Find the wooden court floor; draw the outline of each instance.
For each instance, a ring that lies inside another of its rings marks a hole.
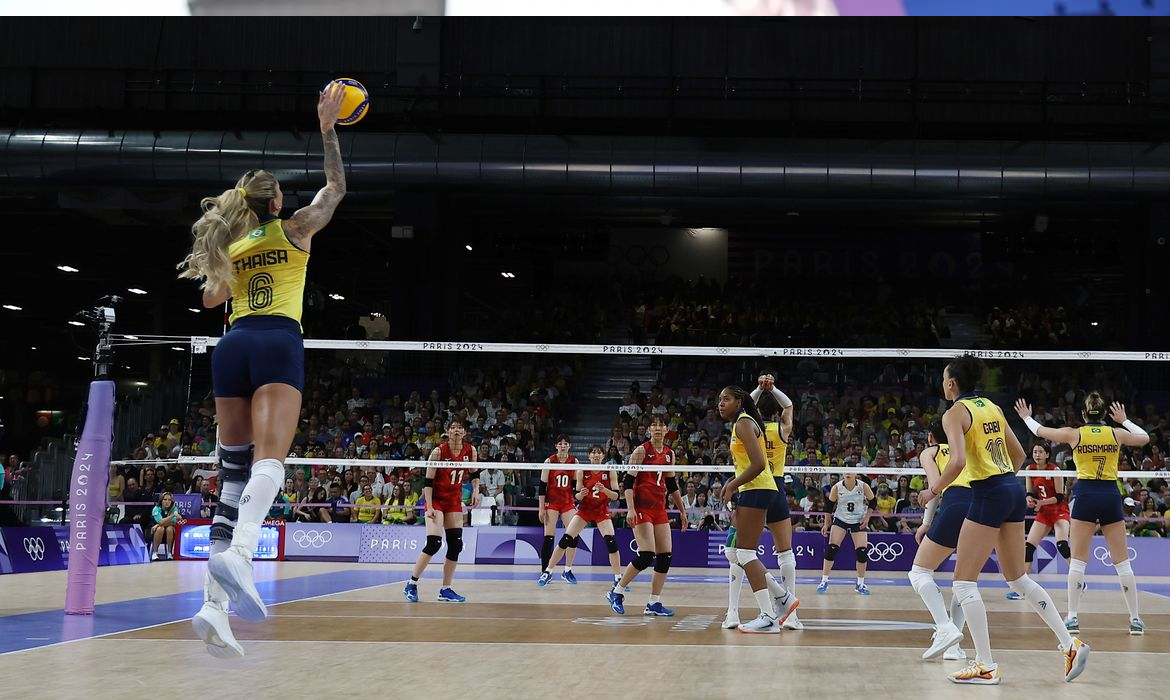
[[[99,617],[125,616],[126,629],[102,636],[0,655],[4,698],[46,694],[59,697],[120,698],[161,691],[256,699],[345,693],[391,696],[407,692],[450,692],[461,698],[591,698],[631,694],[636,697],[713,698],[779,693],[796,697],[851,697],[882,693],[947,699],[960,696],[1100,698],[1107,692],[1159,697],[1170,656],[1170,581],[1138,578],[1147,636],[1129,637],[1123,603],[1114,580],[1093,576],[1083,607],[1081,637],[1093,647],[1088,669],[1079,680],[1066,685],[1054,636],[1025,603],[1006,600],[1001,580],[989,577],[983,591],[1004,683],[997,688],[969,688],[950,685],[944,673],[961,667],[961,662],[920,661],[932,629],[918,596],[899,578],[868,577],[873,596],[856,596],[848,578],[836,577],[828,595],[816,595],[813,571],[800,575],[800,615],[807,629],[775,635],[747,635],[719,628],[726,605],[726,583],[718,570],[673,570],[662,600],[678,612],[675,618],[643,618],[649,579],[635,581],[624,618],[613,614],[604,601],[606,570],[577,568],[581,583],[573,587],[558,580],[543,590],[518,567],[465,566],[455,588],[469,599],[464,605],[433,602],[439,581],[425,577],[420,586],[421,604],[409,604],[400,595],[406,566],[284,563],[256,565],[265,599],[277,600],[266,623],[248,624],[233,618],[233,627],[249,656],[232,662],[212,660],[193,637],[186,619],[200,598],[202,564],[169,561],[148,566],[102,569],[110,583],[99,591]],[[0,634],[21,634],[21,619],[52,614],[62,597],[64,573],[0,577],[0,589],[25,595],[20,607],[3,594]],[[1062,581],[1056,577],[1039,577],[1062,611],[1066,607]],[[746,592],[741,601],[741,617],[754,617],[755,603]]]

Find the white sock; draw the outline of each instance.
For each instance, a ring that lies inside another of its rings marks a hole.
[[[955,581],[953,585],[954,595],[958,598],[966,617],[966,622],[975,646],[976,660],[989,668],[994,667],[995,663],[992,656],[986,609],[975,581]]]
[[[861,576],[857,577],[857,586],[863,586],[864,584],[864,576]]]
[[[567,565],[563,569],[565,573],[567,573],[571,571],[571,566]]]
[[[767,587],[770,593],[774,598],[778,598],[781,604],[788,605],[790,594],[779,582],[771,572],[767,572],[766,577]]]
[[[796,559],[793,551],[790,549],[779,554],[778,561],[782,584],[787,591],[793,595],[796,595]]]
[[[250,556],[254,555],[259,537],[259,528],[269,511],[283,481],[285,472],[283,464],[277,459],[262,459],[252,465],[251,476],[243,491],[240,501],[238,523],[233,536],[232,546],[244,549]]]
[[[738,613],[743,580],[745,573],[743,569],[737,565],[730,565],[729,572],[728,613]]]
[[[827,583],[829,579],[829,575],[822,575],[821,582],[822,583]]]
[[[1074,558],[1069,561],[1069,569],[1067,585],[1068,599],[1068,615],[1070,618],[1078,615],[1080,601],[1084,588],[1084,580],[1085,576],[1086,562]]]
[[[1140,617],[1137,596],[1137,588],[1135,578],[1130,560],[1125,561],[1115,565],[1116,572],[1120,580],[1120,584],[1131,619]]]
[[[935,582],[929,569],[915,565],[910,570],[909,579],[913,588],[919,595],[928,609],[937,628],[951,620],[947,613],[941,590]]]
[[[775,618],[775,612],[772,603],[772,594],[766,586],[765,588],[753,592],[760,610],[762,614],[766,614],[770,617]]]
[[[1008,583],[1012,590],[1023,596],[1056,635],[1062,648],[1067,649],[1072,643],[1072,639],[1058,611],[1049,594],[1026,574]]]
[[[950,615],[951,621],[958,630],[962,631],[966,621],[964,611],[962,606],[957,600],[953,591],[950,609]]]
[[[652,605],[660,602],[660,595],[650,595],[649,598],[648,604]]]
[[[621,594],[622,592],[620,585],[620,577],[615,582],[615,584],[611,590],[614,594]]]
[[[209,569],[205,574],[204,603],[208,602],[215,603],[226,612],[229,598],[226,592],[222,587],[210,574]],[[226,540],[213,540],[210,545],[210,556],[227,550],[231,543]]]

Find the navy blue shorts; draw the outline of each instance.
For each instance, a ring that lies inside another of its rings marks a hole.
[[[926,535],[931,541],[941,546],[952,549],[956,547],[963,522],[967,517],[973,496],[972,488],[960,487],[949,487],[943,495],[940,503]]]
[[[784,487],[784,483],[783,476],[775,479],[777,490],[777,495],[772,505],[768,510],[766,518],[766,523],[774,523],[789,520],[790,516],[790,512]]]
[[[861,532],[861,523],[848,523],[839,519],[834,516],[832,523],[833,526],[839,527],[851,533],[856,533]]]
[[[760,509],[766,511],[772,509],[776,496],[776,492],[768,489],[749,489],[751,490],[739,491],[737,508],[743,508],[743,507]]]
[[[250,398],[258,388],[267,384],[283,383],[302,391],[304,383],[304,345],[299,324],[294,320],[281,316],[252,316],[237,320],[214,347],[211,360],[213,391],[217,398]]]
[[[1099,523],[1103,526],[1124,520],[1121,494],[1114,480],[1079,479],[1073,489],[1073,500],[1071,512],[1071,519]]]
[[[1024,521],[1027,508],[1025,490],[1019,478],[1013,473],[1005,473],[982,480],[971,482],[972,498],[966,518],[982,525],[999,528],[1003,523]]]

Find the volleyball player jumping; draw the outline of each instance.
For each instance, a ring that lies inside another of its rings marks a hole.
[[[347,190],[337,135],[334,130],[344,94],[344,86],[333,82],[320,94],[317,109],[322,138],[326,184],[308,205],[286,220],[279,219],[284,197],[276,178],[265,170],[250,170],[232,188],[200,202],[204,213],[192,228],[194,240],[190,254],[179,264],[180,277],[202,280],[204,308],[214,308],[231,299],[230,329],[213,349],[211,367],[220,443],[219,502],[211,530],[211,549],[202,607],[192,620],[193,628],[214,657],[243,656],[228,623],[227,601],[241,619],[255,623],[267,618],[266,607],[253,582],[252,563],[262,524],[285,478],[284,466],[300,415],[304,375],[304,349],[300,320],[311,241],[329,222]]]

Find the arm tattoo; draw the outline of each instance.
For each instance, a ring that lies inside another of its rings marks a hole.
[[[316,195],[310,205],[298,211],[291,219],[292,227],[286,226],[286,232],[298,242],[322,229],[329,223],[336,208],[346,193],[345,173],[341,158],[338,137],[334,129],[322,134],[324,157],[324,167],[327,183]]]
[[[324,166],[327,182],[327,186],[331,186],[341,194],[345,193],[346,187],[344,170],[341,159],[338,137],[335,130],[331,129],[323,134]]]

